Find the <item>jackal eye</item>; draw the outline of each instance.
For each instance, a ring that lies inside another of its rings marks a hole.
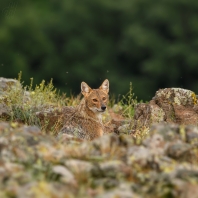
[[[106,97],[103,97],[102,100],[106,100]]]
[[[93,102],[97,102],[98,100],[97,99],[93,99]]]

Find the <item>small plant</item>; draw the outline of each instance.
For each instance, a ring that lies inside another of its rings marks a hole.
[[[130,82],[129,92],[125,95],[123,95],[121,101],[120,99],[119,103],[123,108],[123,115],[129,118],[132,118],[134,114],[134,108],[137,103],[137,97],[135,97],[135,94],[133,92],[132,82]]]
[[[140,127],[135,131],[137,132],[133,135],[135,138],[135,142],[137,145],[141,144],[144,139],[148,136],[149,132],[149,127],[143,126],[141,127]]]
[[[1,98],[1,101],[6,104],[6,105],[10,110],[10,116],[9,120],[12,121],[16,121],[24,123],[30,125],[38,125],[42,128],[41,124],[37,116],[36,117],[36,112],[41,110],[45,108],[49,108],[55,106],[62,107],[67,105],[68,104],[74,103],[74,98],[70,98],[66,97],[66,93],[61,95],[56,91],[58,90],[54,88],[52,78],[49,83],[47,83],[43,80],[40,84],[35,86],[35,89],[33,86],[33,78],[30,79],[30,85],[28,86],[23,87],[23,82],[21,82],[22,77],[22,73],[21,71],[18,75],[18,82],[17,86],[13,87],[12,86],[7,90],[6,95]]]

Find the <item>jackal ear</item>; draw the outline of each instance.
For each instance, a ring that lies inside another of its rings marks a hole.
[[[109,82],[107,78],[105,81],[104,79],[104,81],[100,87],[100,89],[101,89],[107,93],[109,92]]]
[[[82,82],[81,85],[81,93],[84,95],[89,94],[91,90],[91,88],[84,82]]]

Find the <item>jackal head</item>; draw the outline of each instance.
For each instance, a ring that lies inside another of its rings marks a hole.
[[[86,105],[89,109],[95,113],[100,113],[105,111],[106,110],[109,97],[108,95],[109,89],[109,81],[106,79],[98,89],[92,89],[84,82],[81,83],[81,92],[84,96],[86,104]]]

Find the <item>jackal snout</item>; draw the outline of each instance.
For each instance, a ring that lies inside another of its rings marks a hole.
[[[97,112],[104,112],[106,109],[107,108],[105,104],[99,104],[99,105],[92,103],[94,104],[89,104],[89,107],[92,111]]]
[[[101,108],[104,112],[106,110],[106,106],[103,104],[102,104]]]

